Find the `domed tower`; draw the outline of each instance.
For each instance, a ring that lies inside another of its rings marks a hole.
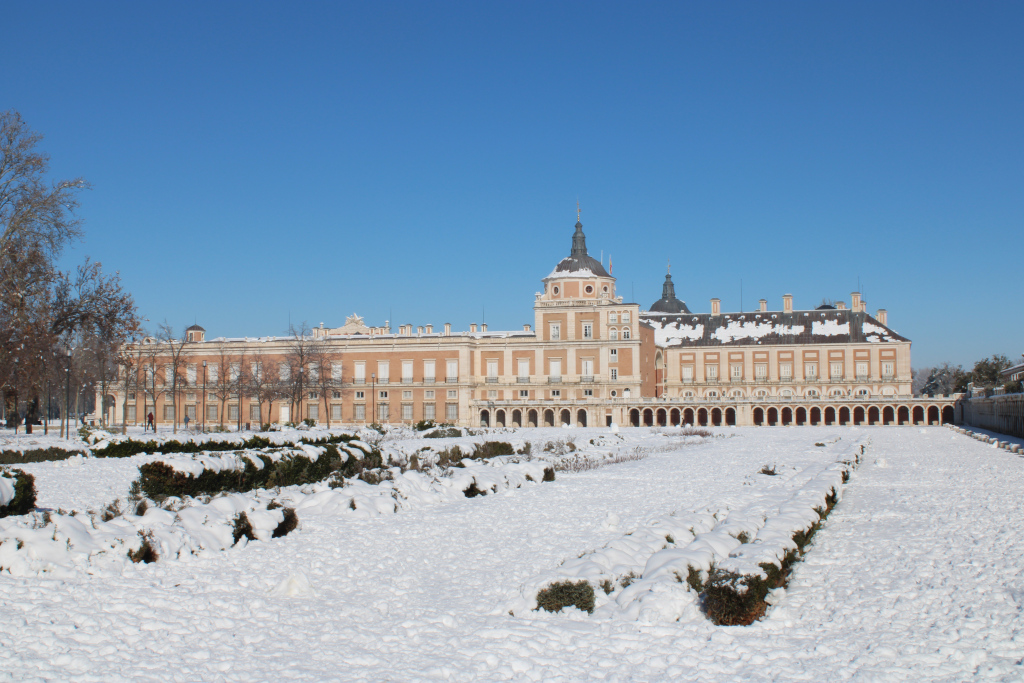
[[[649,312],[654,313],[660,313],[677,314],[682,313],[689,314],[690,312],[685,303],[677,298],[675,292],[670,272],[667,272],[663,287],[663,297],[650,306]]]
[[[600,262],[587,253],[586,241],[581,222],[577,221],[572,239],[572,246],[570,255],[562,259],[543,281],[545,286],[543,293],[539,295],[538,300],[552,301],[587,300],[613,300],[615,296],[615,279],[608,273]]]

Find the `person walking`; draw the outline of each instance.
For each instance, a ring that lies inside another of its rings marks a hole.
[[[155,434],[155,429],[154,416],[152,412],[150,412],[147,417],[147,428],[152,430]]]
[[[184,422],[185,430],[187,431],[188,429],[190,418],[188,414],[186,413],[184,417]]]

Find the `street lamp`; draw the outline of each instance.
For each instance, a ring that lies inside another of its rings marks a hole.
[[[302,422],[302,405],[304,397],[303,372],[304,368],[300,366],[298,369],[299,377],[299,391],[297,408],[298,412],[298,420],[295,422],[298,424]]]
[[[205,402],[207,399],[207,360],[202,361],[204,379],[203,384],[203,390],[202,409],[203,413],[202,428],[203,433],[205,433],[205,425],[206,413]]]
[[[377,416],[376,413],[376,407],[375,400],[376,402],[375,379],[375,373],[371,373],[371,390],[372,410],[371,417],[374,423],[376,423]]]

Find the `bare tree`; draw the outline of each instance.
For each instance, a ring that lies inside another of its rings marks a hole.
[[[164,345],[164,350],[169,353],[167,367],[169,371],[171,388],[170,392],[173,408],[173,432],[176,433],[178,420],[178,387],[184,380],[183,376],[185,361],[183,352],[187,341],[186,335],[182,335],[181,339],[176,339],[172,327],[165,321],[159,326],[157,337]]]
[[[294,422],[302,422],[302,407],[306,390],[309,385],[309,367],[312,360],[314,342],[307,324],[303,322],[300,327],[290,326],[288,335],[292,337],[284,362],[288,370],[282,374],[287,378],[287,387],[291,400],[292,405],[296,408]]]
[[[166,381],[166,376],[158,372],[158,361],[162,361],[158,345],[153,341],[149,341],[142,352],[142,365],[140,369],[144,398],[148,397],[152,402],[150,406],[143,405],[145,410],[151,407],[155,412],[157,399],[165,393]]]
[[[267,403],[267,423],[270,422],[272,403],[278,396],[280,391],[278,364],[274,359],[263,356],[257,356],[250,364],[246,379],[246,395],[257,402],[259,413],[259,420],[261,427],[264,423],[263,403]]]
[[[242,399],[245,395],[248,381],[246,363],[246,356],[244,352],[240,352],[239,354],[231,357],[228,370],[228,380],[227,384],[230,398],[234,398],[237,402],[237,430],[241,432],[242,420]]]
[[[116,362],[119,370],[117,377],[117,388],[122,394],[124,398],[122,405],[122,434],[126,434],[128,407],[128,397],[132,394],[138,394],[140,383],[140,373],[142,372],[143,350],[140,340],[134,339],[117,348]],[[136,421],[138,418],[138,407],[136,401]]]
[[[336,352],[330,342],[319,338],[311,344],[310,353],[312,360],[310,378],[318,389],[323,401],[327,427],[330,428],[330,400],[335,392],[340,390],[342,381],[341,372],[341,354]],[[316,371],[312,371],[315,365]]]
[[[226,346],[222,344],[218,346],[218,358],[208,367],[209,393],[213,394],[219,402],[218,423],[223,430],[225,418],[225,409],[227,402],[231,398],[233,384],[231,380],[232,366],[232,359]]]

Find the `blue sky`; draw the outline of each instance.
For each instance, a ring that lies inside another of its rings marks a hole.
[[[516,329],[532,320],[532,296],[555,263],[568,253],[578,197],[591,254],[613,258],[619,293],[646,306],[658,298],[669,258],[678,295],[699,312],[716,296],[731,310],[750,309],[764,296],[775,309],[790,291],[798,308],[811,308],[825,297],[847,301],[859,282],[870,310],[887,308],[891,327],[914,341],[914,366],[1024,352],[1024,44],[1022,3],[200,3],[10,3],[6,5],[0,58],[0,110],[17,109],[44,137],[55,177],[84,176],[94,185],[82,200],[86,238],[67,254],[68,265],[88,254],[122,275],[147,319],[183,327],[198,319],[211,336],[280,334],[291,321],[340,325],[354,311],[373,324],[488,322],[491,329]]]

